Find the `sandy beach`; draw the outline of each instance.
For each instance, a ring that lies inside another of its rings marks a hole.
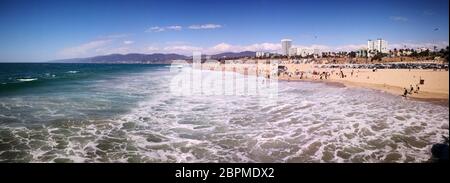
[[[378,69],[375,71],[371,69],[352,69],[346,68],[342,69],[336,68],[321,68],[319,64],[279,64],[287,68],[286,72],[279,75],[278,79],[284,81],[312,81],[332,83],[339,83],[349,87],[360,87],[373,89],[383,91],[391,94],[400,96],[404,94],[404,89],[407,89],[408,93],[406,97],[413,99],[439,103],[448,105],[449,93],[449,72],[444,70],[418,69]],[[261,76],[268,77],[272,69],[270,64],[239,64],[217,64],[210,63],[202,65],[202,69],[211,70],[237,72],[243,74],[256,74]],[[326,78],[320,73],[328,73]],[[413,91],[410,93],[412,85]],[[340,76],[344,73],[344,77]]]
[[[408,69],[378,69],[375,71],[371,69],[343,69],[335,68],[331,69],[327,68],[317,68],[318,65],[310,64],[286,64],[287,71],[293,73],[299,71],[304,73],[302,79],[300,79],[300,75],[291,74],[291,76],[284,74],[280,75],[279,79],[283,80],[310,80],[334,82],[338,82],[350,87],[362,87],[380,90],[396,95],[402,95],[405,87],[409,93],[411,85],[414,91],[406,96],[417,99],[442,100],[448,100],[449,92],[449,72],[442,70]],[[320,80],[320,73],[324,72],[329,73],[329,76],[325,79],[324,75]],[[345,77],[340,76],[341,70]],[[415,93],[418,85],[419,91]],[[421,85],[420,80],[424,80]]]

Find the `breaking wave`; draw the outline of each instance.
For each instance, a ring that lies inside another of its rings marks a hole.
[[[53,120],[43,125],[40,123],[28,126],[14,125],[1,125],[0,130],[0,161],[9,162],[175,162],[423,162],[429,159],[431,145],[441,141],[441,135],[448,136],[449,113],[447,107],[419,101],[415,101],[368,89],[336,87],[320,83],[296,82],[279,82],[278,104],[261,105],[259,96],[191,96],[183,97],[171,95],[169,89],[170,75],[165,71],[153,71],[145,73],[130,74],[131,76],[116,78],[112,81],[98,82],[91,87],[103,90],[125,91],[117,98],[127,94],[139,98],[121,113],[111,112],[111,117],[94,117],[81,110],[73,114],[73,118],[67,119],[68,111],[59,111],[61,107],[49,107],[47,112],[35,114],[34,118],[45,117]],[[96,110],[111,111],[109,100],[104,100],[85,105],[72,101],[81,108],[97,106]],[[1,109],[26,109],[29,103],[23,102],[1,103]],[[15,113],[0,113],[0,121],[15,121],[19,125],[23,119]]]

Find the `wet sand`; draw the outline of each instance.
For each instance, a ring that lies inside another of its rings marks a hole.
[[[399,96],[403,95],[405,87],[409,92],[411,84],[416,91],[416,84],[420,87],[419,91],[407,95],[407,97],[416,100],[425,101],[448,106],[449,96],[449,71],[439,71],[416,69],[379,69],[374,72],[370,69],[341,69],[345,76],[343,79],[340,75],[340,69],[336,68],[320,68],[320,65],[314,64],[279,64],[287,67],[287,72],[294,73],[297,71],[304,73],[302,78],[298,75],[293,74],[289,76],[285,74],[281,74],[276,78],[281,81],[297,81],[320,82],[324,82],[331,85],[339,86],[368,88],[378,90]],[[204,64],[203,69],[211,70],[236,72],[242,74],[257,75],[266,77],[269,75],[274,78],[273,69],[270,64],[259,64],[256,67],[251,64],[232,64],[228,65],[218,64]],[[313,73],[321,73],[326,72],[330,73],[329,77],[320,79],[319,75]],[[420,84],[420,80],[424,80],[424,84]]]
[[[346,83],[338,81],[328,80],[317,80],[305,79],[299,80],[281,79],[282,82],[304,82],[319,83],[323,83],[327,85],[336,87],[340,88],[345,87],[355,87],[368,88],[380,91],[381,92],[386,92],[403,97],[397,93],[391,92],[393,91],[388,92],[386,88],[382,88],[375,86],[363,85],[354,83],[350,83],[350,82]],[[445,106],[449,106],[449,99],[442,95],[434,93],[424,92],[420,92],[422,93],[411,96],[407,96],[408,99],[432,103],[438,105]],[[435,98],[436,96],[441,97],[443,98]]]
[[[289,72],[294,73],[297,71],[304,72],[304,77],[300,79],[300,76],[293,75],[290,77],[284,74],[280,75],[279,79],[293,81],[293,80],[303,80],[327,82],[337,82],[349,87],[359,87],[375,89],[401,96],[406,88],[407,88],[409,92],[411,84],[415,92],[417,84],[420,88],[418,93],[407,94],[407,97],[425,101],[429,101],[442,103],[442,101],[448,101],[449,97],[449,78],[448,71],[438,71],[414,69],[379,69],[374,72],[370,69],[341,69],[345,76],[343,79],[340,75],[340,69],[336,68],[331,69],[321,68],[314,68],[318,65],[308,64],[286,64]],[[321,80],[319,74],[313,74],[313,72],[321,73],[326,72],[330,73],[330,75],[326,80],[323,76]],[[424,80],[424,84],[420,84],[420,79]],[[351,73],[353,70],[353,76]]]

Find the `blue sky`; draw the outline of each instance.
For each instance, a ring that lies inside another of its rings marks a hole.
[[[365,45],[368,39],[382,38],[387,40],[391,47],[401,47],[405,45],[413,47],[429,46],[433,45],[444,46],[448,45],[449,19],[448,0],[387,0],[353,1],[349,0],[329,1],[321,0],[301,1],[233,0],[211,1],[202,0],[180,1],[120,1],[108,0],[102,1],[72,0],[0,0],[0,62],[33,61],[41,61],[65,58],[84,57],[114,53],[177,53],[189,55],[193,51],[212,53],[227,51],[259,50],[272,51],[279,49],[279,41],[284,38],[291,38],[297,47],[318,48],[325,50],[344,50],[357,49]]]

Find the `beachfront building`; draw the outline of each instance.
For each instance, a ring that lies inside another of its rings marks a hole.
[[[402,51],[402,55],[407,56],[408,56],[412,55],[413,51],[408,49]]]
[[[388,43],[387,41],[380,38],[376,40],[368,40],[368,44],[367,48],[369,52],[374,51],[383,53],[387,53],[389,52],[388,47]]]
[[[289,55],[290,48],[292,47],[292,40],[288,39],[282,39],[281,41],[282,51],[281,49],[281,54],[286,56]]]
[[[298,56],[302,56],[302,50],[304,49],[300,48],[296,48],[296,55]]]
[[[307,57],[307,56],[315,54],[315,51],[317,50],[302,48],[298,48],[297,53],[299,55],[302,57]]]
[[[357,51],[356,54],[357,57],[367,57],[367,50],[365,49],[361,49]]]
[[[264,57],[265,53],[263,52],[256,52],[256,57],[261,58],[259,57]]]
[[[417,48],[414,50],[418,53],[420,53],[428,50],[429,52],[429,49],[425,47],[420,47],[422,48]]]
[[[261,58],[266,57],[266,58],[274,56],[278,55],[277,54],[268,52],[258,51],[257,53],[256,51],[256,56],[257,58]]]
[[[269,58],[277,55],[278,54],[267,52],[259,51],[257,52],[256,53],[256,58]]]
[[[315,58],[317,58],[321,56],[321,53],[319,49],[313,49],[313,54]]]
[[[298,55],[297,52],[297,48],[290,48],[289,51],[289,56],[297,56]]]

